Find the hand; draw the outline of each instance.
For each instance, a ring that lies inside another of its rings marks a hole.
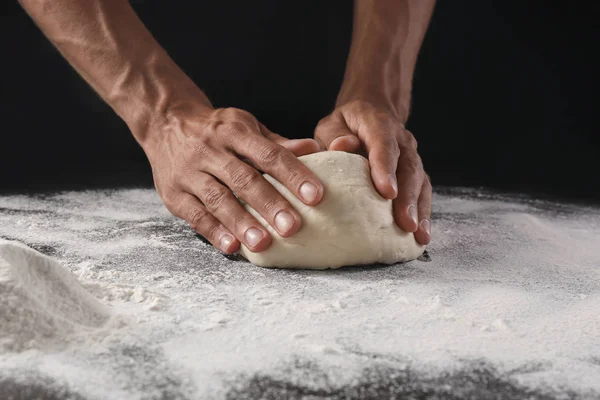
[[[312,139],[290,141],[270,131],[249,113],[238,109],[214,109],[202,105],[170,115],[166,122],[153,127],[147,137],[153,138],[143,145],[152,167],[156,189],[170,212],[188,222],[193,229],[225,253],[232,253],[238,250],[241,242],[254,252],[264,251],[270,244],[271,238],[268,232],[240,203],[234,194],[254,208],[282,237],[288,237],[296,233],[302,224],[300,216],[287,200],[264,178],[257,168],[268,173],[283,184],[305,204],[315,205],[322,199],[323,188],[318,179],[296,156],[318,151],[318,144]]]
[[[373,181],[377,190],[384,198],[393,199],[393,210],[396,223],[404,232],[413,232],[417,241],[425,246],[431,241],[430,226],[432,188],[429,177],[424,171],[422,161],[417,151],[417,141],[394,113],[381,106],[375,106],[368,102],[360,101],[353,101],[340,106],[329,115],[320,121],[315,130],[315,138],[323,149],[351,152],[365,152],[368,157]]]

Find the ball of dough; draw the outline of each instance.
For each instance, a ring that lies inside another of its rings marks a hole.
[[[317,206],[308,206],[303,203],[283,185],[269,175],[264,176],[294,207],[302,217],[302,227],[293,237],[283,238],[252,208],[245,203],[246,209],[269,231],[273,239],[272,245],[265,251],[255,254],[242,245],[239,253],[256,265],[266,267],[321,269],[336,268],[348,265],[360,265],[378,263],[391,264],[415,259],[423,253],[424,247],[416,242],[412,233],[405,233],[395,223],[392,212],[392,202],[380,196],[373,185],[367,160],[359,155],[336,151],[326,151],[299,157],[302,162],[315,173],[324,186],[324,197]]]

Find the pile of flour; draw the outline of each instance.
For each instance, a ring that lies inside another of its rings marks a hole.
[[[110,316],[109,308],[102,304],[84,289],[72,273],[50,258],[17,242],[0,240],[0,349],[4,351],[18,351],[42,345],[53,340],[61,342],[71,334],[99,327],[105,324]]]
[[[355,267],[333,271],[292,271],[263,269],[241,261],[227,259],[195,237],[185,224],[169,215],[153,190],[121,190],[64,193],[37,197],[0,196],[0,236],[5,239],[0,248],[0,388],[43,384],[45,390],[90,398],[249,398],[273,391],[272,397],[328,396],[351,397],[369,390],[406,390],[403,397],[418,397],[433,393],[441,397],[487,397],[481,392],[455,392],[471,386],[496,388],[515,397],[599,397],[600,390],[600,215],[597,208],[496,196],[474,191],[452,191],[434,196],[434,240],[428,249],[432,262],[415,261],[395,266]],[[23,244],[51,257],[26,249]]]

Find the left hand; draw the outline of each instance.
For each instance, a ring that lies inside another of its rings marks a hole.
[[[411,132],[407,130],[396,113],[384,107],[363,101],[353,101],[340,106],[319,122],[315,130],[315,138],[323,149],[357,153],[364,152],[369,160],[373,182],[379,193],[385,198],[393,200],[393,210],[396,223],[404,232],[413,232],[416,240],[424,246],[431,241],[431,225],[430,221],[432,196],[432,188],[429,176],[424,172],[422,160],[417,151],[417,143]]]

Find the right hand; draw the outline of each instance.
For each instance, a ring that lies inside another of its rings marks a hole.
[[[318,179],[296,156],[318,151],[318,144],[311,139],[289,140],[271,132],[248,112],[232,108],[220,109],[198,106],[186,111],[173,112],[166,121],[149,128],[148,136],[150,140],[143,145],[152,167],[155,185],[168,210],[173,214],[187,221],[193,229],[222,251],[229,254],[239,250],[240,242],[254,252],[264,251],[271,243],[270,234],[240,203],[234,194],[254,208],[282,237],[293,236],[301,227],[301,217],[292,206],[261,174],[257,169],[268,173],[284,185],[303,202],[308,205],[317,205],[323,196],[323,187]]]

